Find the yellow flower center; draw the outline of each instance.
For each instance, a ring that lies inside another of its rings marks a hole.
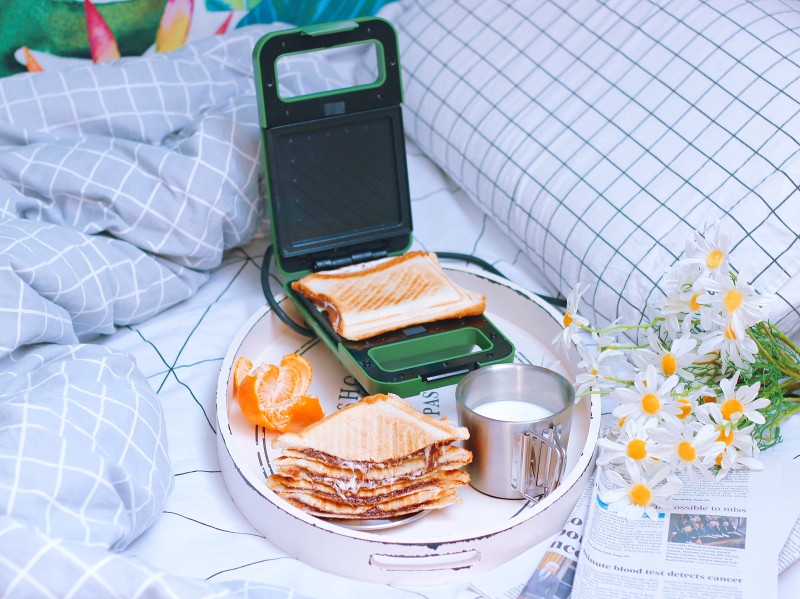
[[[709,403],[717,403],[717,397],[709,395],[705,396],[704,395],[701,399],[702,404]]]
[[[737,336],[733,328],[733,323],[730,323],[724,330],[724,336],[727,340],[732,341],[737,341]]]
[[[618,428],[621,428],[624,424],[626,420],[626,418],[628,417],[624,416],[618,421]]]
[[[571,311],[567,310],[563,318],[563,323],[566,328],[569,328],[574,321],[574,319],[571,314]]]
[[[721,466],[724,454],[721,452],[715,459],[716,464],[720,466]]]
[[[661,364],[663,370],[666,375],[670,376],[676,372],[677,368],[677,362],[675,358],[671,353],[667,353],[662,357]]]
[[[731,416],[737,412],[742,413],[744,412],[744,407],[742,403],[739,399],[735,398],[731,398],[724,401],[721,407],[721,411],[723,416],[726,420],[730,420]]]
[[[652,393],[648,393],[642,397],[641,401],[641,405],[643,412],[649,415],[653,415],[659,412],[661,406],[661,402],[657,395]]]
[[[680,419],[684,419],[690,415],[691,411],[691,404],[688,398],[681,397],[677,401],[678,404],[680,404],[680,412],[676,415]]]
[[[727,429],[723,427],[718,427],[719,435],[717,441],[725,442],[726,446],[730,446],[733,442],[734,438],[734,434],[733,430]]]
[[[591,369],[591,374],[596,377],[597,376],[599,372],[598,369],[594,368]]]
[[[689,441],[683,440],[677,446],[677,452],[680,459],[686,462],[694,462],[697,457],[697,452],[695,448]]]
[[[641,507],[645,507],[650,504],[652,497],[652,491],[647,485],[640,483],[632,485],[629,491],[629,498],[631,503]]]
[[[647,457],[646,442],[641,439],[633,439],[628,442],[627,447],[627,456],[634,460],[641,460]]]
[[[706,260],[706,266],[710,269],[714,269],[718,268],[721,264],[724,258],[724,254],[720,249],[715,249],[708,253]]]
[[[743,295],[738,289],[732,289],[727,291],[724,298],[724,304],[726,308],[730,314],[734,313],[736,310],[740,308],[743,302]]]
[[[699,311],[701,308],[701,304],[698,303],[697,299],[700,295],[700,293],[695,293],[695,295],[694,293],[690,299],[689,304],[689,305],[692,311]]]

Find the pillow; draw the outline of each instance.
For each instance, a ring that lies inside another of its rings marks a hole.
[[[405,132],[463,188],[541,268],[565,296],[579,282],[590,284],[581,312],[599,325],[619,317],[631,323],[643,318],[647,306],[664,295],[658,283],[666,268],[680,256],[694,229],[704,231],[719,218],[733,239],[733,267],[748,267],[757,290],[778,295],[770,318],[789,333],[800,330],[800,191],[800,66],[792,56],[800,45],[800,14],[779,2],[757,4],[691,0],[662,6],[630,0],[610,4],[596,0],[472,0],[406,0],[379,13],[393,21],[399,31],[405,93]]]

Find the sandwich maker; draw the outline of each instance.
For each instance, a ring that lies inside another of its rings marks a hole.
[[[272,32],[259,39],[253,53],[260,124],[264,143],[268,206],[271,219],[273,245],[267,252],[261,273],[266,298],[271,299],[268,276],[272,255],[286,293],[316,336],[320,337],[368,394],[393,392],[405,398],[433,388],[456,384],[463,375],[484,365],[513,361],[515,347],[484,315],[453,319],[412,326],[359,341],[345,340],[334,331],[325,313],[289,285],[307,274],[403,254],[412,244],[412,221],[401,107],[402,93],[397,38],[391,23],[379,18],[371,17]],[[282,95],[278,77],[278,62],[282,57],[318,51],[342,49],[358,44],[374,44],[377,61],[377,78],[371,83],[299,96]]]

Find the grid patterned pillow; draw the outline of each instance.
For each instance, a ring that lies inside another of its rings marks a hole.
[[[679,257],[694,229],[703,230],[720,218],[734,240],[734,267],[749,266],[758,291],[779,295],[770,317],[789,332],[800,330],[800,191],[800,11],[788,2],[685,1],[668,3],[637,0],[415,0],[388,7],[383,13],[399,28],[405,91],[406,132],[526,251],[564,295],[580,281],[590,284],[583,313],[598,324],[621,316],[630,321],[641,317],[643,308],[663,295],[657,284],[666,267]]]

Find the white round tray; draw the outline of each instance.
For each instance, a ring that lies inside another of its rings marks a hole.
[[[594,468],[594,457],[600,426],[600,397],[583,398],[576,406],[568,450],[567,477],[551,495],[535,505],[525,500],[507,500],[488,497],[468,487],[458,491],[463,502],[437,510],[401,526],[375,530],[357,530],[310,516],[286,502],[266,487],[265,480],[271,474],[270,463],[280,453],[270,446],[275,434],[246,422],[230,393],[232,368],[239,355],[257,362],[278,363],[283,355],[294,352],[303,354],[314,367],[310,393],[318,396],[327,414],[359,398],[353,378],[320,340],[301,337],[282,324],[267,306],[252,317],[237,334],[224,359],[217,386],[218,450],[223,478],[236,505],[257,530],[282,550],[320,569],[363,581],[404,584],[440,584],[463,580],[496,567],[559,531],[563,526]],[[577,353],[558,354],[550,342],[561,329],[561,316],[547,304],[525,290],[497,277],[464,269],[447,268],[450,276],[458,283],[487,297],[487,317],[516,344],[516,361],[547,366],[574,380]],[[421,411],[456,422],[454,384],[406,399]],[[299,318],[289,302],[282,298],[282,307],[295,318]]]

